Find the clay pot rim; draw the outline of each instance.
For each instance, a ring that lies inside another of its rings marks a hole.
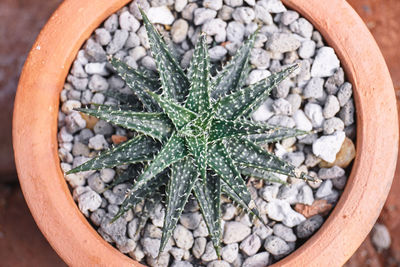
[[[128,0],[98,0],[95,5],[90,1],[66,0],[57,9],[41,32],[32,49],[24,66],[16,95],[13,122],[13,142],[17,169],[20,182],[25,198],[37,224],[52,246],[68,265],[76,266],[142,266],[115,249],[101,238],[81,213],[72,198],[60,167],[57,149],[57,117],[59,105],[59,94],[74,58],[84,42],[105,18],[130,1]],[[285,4],[294,9],[311,21],[338,54],[348,77],[355,87],[354,93],[357,115],[357,154],[348,183],[337,205],[320,230],[301,247],[275,265],[290,266],[340,266],[351,256],[367,235],[378,216],[388,194],[395,170],[398,144],[398,124],[394,89],[384,60],[371,34],[354,10],[343,0],[336,0],[327,2],[318,0],[283,0]]]

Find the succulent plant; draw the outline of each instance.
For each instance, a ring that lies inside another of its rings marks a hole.
[[[251,121],[248,116],[265,101],[272,89],[293,72],[298,65],[291,66],[252,85],[244,86],[249,72],[249,58],[257,33],[252,34],[225,66],[213,78],[210,73],[210,64],[205,34],[201,34],[195,48],[190,66],[186,72],[179,65],[165,42],[142,11],[143,20],[159,75],[146,71],[135,70],[116,58],[109,58],[111,65],[133,91],[133,95],[108,92],[110,96],[120,101],[120,106],[97,105],[92,108],[83,108],[78,110],[121,127],[134,131],[136,135],[129,140],[100,154],[87,162],[71,170],[67,174],[91,170],[96,170],[123,165],[138,166],[137,163],[143,163],[144,167],[140,171],[130,167],[113,182],[111,186],[129,180],[134,182],[114,220],[136,205],[152,198],[155,193],[158,198],[161,190],[166,194],[166,211],[160,248],[160,252],[164,249],[174,230],[191,193],[195,196],[217,253],[219,255],[221,228],[220,220],[221,214],[220,208],[221,194],[226,195],[246,211],[260,218],[242,175],[249,175],[270,181],[280,180],[272,174],[277,173],[303,179],[309,179],[305,174],[298,171],[295,167],[263,149],[260,145],[308,133],[296,129],[280,127]]]

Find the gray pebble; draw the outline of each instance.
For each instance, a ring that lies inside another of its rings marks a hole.
[[[255,17],[256,19],[261,21],[267,25],[269,25],[273,24],[273,19],[271,15],[265,7],[261,5],[257,4],[254,8],[255,13]]]
[[[207,262],[208,262],[219,259],[214,248],[212,241],[209,241],[206,245],[205,251],[203,255],[201,256],[201,260]]]
[[[305,156],[303,152],[302,151],[299,151],[295,152],[289,152],[285,154],[283,158],[293,165],[293,166],[298,167],[304,162],[305,158]]]
[[[144,254],[145,254],[152,257],[152,258],[156,258],[158,256],[159,252],[160,243],[160,239],[156,239],[148,237],[147,237],[140,239],[140,240]],[[165,250],[167,250],[166,248]]]
[[[108,31],[104,28],[99,28],[95,30],[95,35],[97,42],[103,46],[104,46],[108,45],[112,38],[110,32]]]
[[[296,235],[293,232],[292,228],[287,227],[279,223],[273,226],[273,232],[275,236],[279,237],[285,241],[288,242],[295,242],[297,239]]]
[[[216,17],[217,13],[217,11],[211,9],[203,8],[199,8],[194,10],[194,24],[197,25],[201,25],[205,23],[207,21]]]
[[[328,95],[328,97],[326,99],[325,105],[323,110],[323,114],[326,120],[333,117],[339,112],[340,108],[339,102],[337,97],[333,95]]]
[[[104,190],[105,186],[104,182],[100,179],[100,177],[98,173],[95,173],[90,176],[89,177],[87,181],[90,188],[97,193],[101,194]]]
[[[173,24],[171,28],[171,33],[172,39],[175,43],[179,43],[183,42],[186,38],[189,26],[189,25],[186,20],[181,19],[177,19]]]
[[[312,146],[313,152],[315,155],[326,161],[331,163],[335,161],[336,157],[336,155],[339,151],[344,141],[345,137],[345,133],[341,131],[336,131],[334,134],[320,137],[314,142]]]
[[[111,32],[115,32],[117,29],[119,25],[118,22],[118,16],[116,14],[112,14],[104,23],[104,27],[107,31]]]
[[[324,134],[328,135],[332,134],[336,131],[343,131],[344,129],[344,124],[342,120],[336,117],[334,117],[324,121],[323,126]]]
[[[233,263],[238,256],[239,251],[239,247],[238,243],[233,243],[225,246],[221,249],[221,253],[222,259],[230,263]]]
[[[86,90],[88,83],[88,79],[86,78],[78,78],[74,76],[68,74],[67,81],[71,83],[76,90]]]
[[[121,13],[119,17],[119,24],[121,29],[133,32],[135,32],[139,29],[140,25],[139,21],[128,11],[125,11]]]
[[[327,93],[330,94],[335,94],[338,92],[339,88],[344,82],[344,72],[342,68],[339,68],[334,74],[334,75],[330,77],[326,80],[325,87]]]
[[[105,210],[100,208],[91,213],[90,218],[92,223],[97,226],[100,226],[101,223],[106,214]]]
[[[193,267],[193,266],[190,262],[186,261],[177,261],[175,260],[171,266],[172,267]]]
[[[274,33],[269,39],[266,44],[267,49],[273,52],[285,53],[286,52],[293,51],[297,50],[300,46],[301,44],[299,40],[295,38],[296,37],[292,34],[286,33]]]
[[[314,60],[311,70],[311,76],[314,77],[327,77],[332,76],[339,67],[340,66],[340,62],[338,58],[333,49],[334,48],[328,47],[321,47],[317,52],[317,54]]]
[[[214,46],[213,48],[209,49],[209,56],[211,61],[214,62],[220,61],[220,60],[224,58],[227,53],[227,49],[222,46]]]
[[[67,93],[67,95],[68,99],[75,100],[80,100],[81,96],[81,91],[70,89],[72,90],[68,90]]]
[[[112,135],[110,134],[114,133],[114,129],[111,124],[102,120],[99,120],[95,125],[93,129],[93,130],[95,134],[106,135]]]
[[[272,125],[280,126],[285,127],[292,128],[295,126],[295,122],[293,119],[293,118],[283,115],[276,115],[274,116],[268,120],[268,123]]]
[[[203,5],[205,8],[209,8],[215,10],[220,10],[222,8],[223,2],[222,0],[203,0]]]
[[[352,99],[350,99],[341,109],[339,113],[339,116],[340,118],[343,122],[345,126],[349,126],[353,124],[354,122],[354,118],[355,108]]]
[[[276,236],[272,235],[268,237],[267,237],[264,244],[264,248],[270,253],[277,256],[280,255],[286,255],[290,250],[290,248],[288,244],[282,239]]]
[[[193,231],[194,238],[195,237],[207,237],[208,235],[208,230],[204,221],[202,220],[198,227]]]
[[[243,5],[243,0],[224,0],[225,4],[232,7],[237,7]]]
[[[391,244],[391,239],[390,234],[388,230],[385,225],[378,223],[377,222],[373,228],[371,238],[372,242],[379,252],[383,250],[389,249]]]
[[[145,48],[141,46],[136,46],[138,47],[133,48],[129,51],[129,55],[136,61],[140,60],[141,59],[145,56],[147,55],[146,49]]]
[[[141,43],[140,37],[135,33],[133,32],[129,32],[129,35],[125,43],[124,48],[128,49],[131,48],[139,46]]]
[[[149,39],[148,38],[146,30],[144,26],[143,26],[138,30],[137,34],[140,40],[140,43],[144,48],[149,49],[150,49]]]
[[[282,221],[286,226],[291,227],[298,225],[300,223],[305,220],[305,217],[299,213],[295,212],[287,201],[278,199],[272,199],[268,204],[268,217],[276,221]]]
[[[104,95],[100,93],[95,93],[97,94],[94,94],[91,100],[91,103],[94,104],[100,105],[104,103],[105,99],[105,96]]]
[[[87,40],[85,47],[85,51],[86,55],[94,61],[98,62],[105,61],[106,59],[106,54],[102,46],[97,42],[90,38],[90,39]]]
[[[263,252],[247,258],[243,263],[242,267],[254,267],[267,266],[269,263],[269,258],[270,254],[267,252]]]
[[[323,108],[319,105],[315,103],[309,103],[305,105],[304,111],[306,115],[311,121],[314,128],[318,128],[322,127],[324,120],[322,109]]]
[[[194,11],[198,9],[198,5],[195,3],[190,3],[183,9],[182,13],[182,17],[187,20],[191,21],[193,19],[194,15]]]
[[[103,77],[97,74],[93,74],[89,81],[88,87],[94,92],[104,91],[108,89],[109,85],[106,79]]]
[[[89,148],[96,150],[102,150],[106,148],[108,148],[108,143],[105,139],[103,135],[95,135],[95,136],[89,139],[89,145],[88,143]]]
[[[90,151],[88,147],[84,144],[80,142],[74,142],[74,144],[72,150],[72,154],[75,156],[82,156],[89,157]]]
[[[219,18],[215,18],[217,19],[212,19],[203,24],[202,29],[207,35],[211,36],[215,36],[214,38],[216,42],[223,42],[226,40],[226,36],[227,34],[225,29],[227,25],[227,23]]]
[[[273,13],[281,13],[287,11],[285,7],[281,1],[279,0],[263,0],[258,2],[266,8],[267,8],[268,12]]]
[[[183,213],[180,218],[179,221],[184,227],[190,230],[192,230],[196,229],[199,225],[202,219],[202,217],[200,213],[199,212],[195,212],[193,213]]]
[[[187,250],[191,248],[193,246],[194,240],[193,236],[191,232],[181,225],[177,225],[174,231],[173,236],[177,246],[183,249]]]
[[[264,79],[265,79],[271,75],[271,73],[267,70],[263,70],[255,69],[250,72],[246,82],[248,84],[254,84]]]
[[[270,64],[270,59],[268,53],[264,49],[258,48],[253,48],[251,52],[250,61],[250,63],[259,69],[267,69]]]
[[[325,180],[320,186],[315,194],[315,197],[318,199],[323,199],[332,194],[333,190],[332,189],[333,185],[331,180],[329,179],[327,180]]]
[[[277,197],[278,199],[283,200],[292,205],[293,203],[294,205],[297,201],[297,198],[298,190],[296,186],[292,184],[293,185],[285,185],[281,186]],[[271,207],[267,206],[267,214]],[[271,216],[271,214],[268,215]],[[272,216],[274,216],[273,213]]]
[[[244,37],[245,29],[244,25],[238,22],[234,21],[231,22],[230,21],[226,29],[226,31],[227,39],[232,42],[237,43],[238,43],[242,42]]]
[[[340,167],[335,165],[336,166],[334,166],[330,168],[321,168],[318,172],[318,177],[321,179],[335,179],[341,177],[345,175],[345,170]]]
[[[71,69],[71,74],[74,76],[78,78],[86,78],[88,76],[84,69],[83,65],[79,62],[80,61],[75,60]]]
[[[298,55],[302,58],[304,59],[308,59],[314,56],[316,47],[316,43],[314,41],[310,40],[306,40],[302,42],[300,47],[298,51]]]
[[[287,26],[289,25],[295,21],[299,18],[299,13],[295,11],[289,10],[283,13],[282,13],[280,21],[281,21],[283,25]]]
[[[124,218],[120,218],[111,223],[111,218],[107,216],[103,218],[100,228],[105,233],[111,237],[115,243],[119,245],[123,245],[125,244],[127,239],[126,234],[126,227],[127,223]]]
[[[222,260],[215,260],[217,261],[213,261],[208,264],[207,263],[207,267],[228,267],[232,266],[227,262]]]
[[[223,237],[223,241],[225,244],[229,244],[239,242],[245,239],[251,233],[251,229],[247,226],[239,222],[232,222],[232,221],[226,223],[224,229]]]
[[[147,15],[151,23],[155,24],[170,25],[174,22],[175,18],[171,11],[167,6],[163,5],[159,6],[156,6],[152,5],[154,6],[148,9]]]
[[[223,5],[221,9],[219,10],[218,14],[218,18],[219,18],[225,21],[228,21],[232,19],[232,14],[234,10],[235,9],[231,7],[226,5]]]
[[[253,226],[252,231],[253,234],[256,234],[263,240],[268,236],[272,234],[273,230],[269,227],[266,226],[260,222],[258,223],[257,223]],[[267,221],[267,219],[264,220]]]
[[[323,97],[323,91],[324,79],[317,77],[316,78],[312,78],[308,83],[303,92],[304,97],[307,98],[312,98],[317,99]]]
[[[299,19],[290,24],[290,30],[295,33],[296,33],[305,38],[310,39],[312,36],[313,30],[313,26],[310,22],[303,18],[299,18]]]
[[[240,246],[240,250],[248,256],[252,256],[256,254],[260,248],[262,244],[261,245],[261,241],[258,235],[254,234],[251,235],[246,238],[246,239],[241,242]]]
[[[297,129],[305,131],[311,131],[313,127],[312,122],[310,121],[302,110],[298,110],[293,114],[293,118],[295,122],[296,126]]]
[[[186,6],[188,2],[188,0],[176,0],[174,6],[175,10],[178,12],[182,12]]]
[[[345,176],[343,176],[332,180],[333,185],[336,189],[341,190],[343,190],[345,186],[347,181],[347,177]]]
[[[120,29],[122,30],[116,30],[113,37],[112,41],[108,45],[106,50],[108,54],[114,54],[123,48],[124,45],[128,38],[129,34],[127,30],[126,30]]]
[[[192,252],[195,258],[199,259],[203,254],[204,253],[207,241],[205,237],[199,237],[195,239],[194,244],[192,250]]]
[[[316,215],[312,217],[303,222],[296,227],[296,233],[298,237],[302,239],[310,237],[312,234],[320,228],[323,222],[324,221],[322,216],[318,215]]]
[[[150,70],[156,71],[157,70],[155,61],[154,60],[151,56],[146,56],[141,59],[141,63],[143,66],[144,67]]]
[[[137,238],[137,232],[139,225],[139,219],[137,218],[135,218],[129,222],[127,226],[127,233],[129,238],[136,240]]]
[[[312,189],[309,186],[305,185],[300,188],[300,189],[297,196],[297,202],[300,203],[308,205],[312,205],[313,201],[314,203],[314,198]]]
[[[75,111],[71,111],[71,113],[65,117],[65,121],[66,129],[68,132],[72,134],[75,133],[80,130],[85,128],[86,126],[86,122],[82,117],[79,112]]]
[[[339,89],[338,94],[337,92],[337,96],[340,106],[342,107],[349,101],[352,95],[352,84],[348,83],[350,82],[345,82]]]

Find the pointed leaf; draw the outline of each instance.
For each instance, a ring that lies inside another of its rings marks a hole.
[[[182,129],[184,126],[197,117],[197,114],[194,113],[188,109],[182,106],[178,103],[171,99],[166,98],[159,95],[150,91],[147,91],[150,96],[159,104],[178,130]]]
[[[135,94],[127,94],[119,92],[115,90],[109,90],[103,93],[105,96],[110,97],[118,101],[119,101],[120,105],[119,106],[121,109],[135,111],[143,111],[143,106],[142,104]]]
[[[169,166],[185,157],[187,155],[187,151],[184,139],[180,137],[175,134],[173,134],[166,144],[157,155],[151,162],[144,171],[139,177],[133,188],[128,192],[128,197],[137,190],[146,185],[148,181],[154,179],[155,176],[160,173]]]
[[[140,10],[143,18],[143,22],[146,28],[147,34],[149,41],[153,58],[154,58],[161,80],[162,87],[164,91],[168,96],[170,98],[174,99],[179,102],[183,102],[186,98],[188,94],[188,90],[190,85],[188,80],[184,72],[179,65],[176,60],[172,55],[164,41],[149,20],[145,13],[141,10]]]
[[[243,175],[249,176],[269,182],[271,182],[283,184],[288,184],[273,173],[272,172],[261,169],[260,169],[249,167],[242,166],[242,167],[239,166],[238,168],[239,172]]]
[[[211,95],[213,99],[219,99],[224,96],[235,92],[239,89],[243,82],[247,78],[249,67],[249,59],[251,51],[254,45],[255,40],[258,30],[249,37],[249,38],[238,50],[235,55],[226,65],[221,72],[217,75],[213,81],[212,86],[212,91]]]
[[[141,162],[146,161],[153,159],[155,154],[160,150],[160,143],[155,141],[150,137],[140,135],[125,142],[120,145],[105,151],[96,157],[77,167],[67,172],[68,174],[91,170],[99,170],[105,168],[110,168],[121,165]]]
[[[228,120],[234,120],[241,116],[247,116],[261,104],[267,98],[274,87],[276,86],[292,73],[294,70],[298,68],[298,65],[296,64],[282,71],[272,75],[265,79],[260,81],[255,84],[251,85],[231,94],[220,99],[215,108],[216,112],[216,116],[224,118]]]
[[[202,137],[186,137],[185,139],[189,148],[189,151],[192,153],[203,181],[205,182],[206,178],[207,164],[207,141],[204,136],[200,136]]]
[[[168,241],[172,234],[181,215],[185,205],[187,203],[189,196],[198,177],[198,173],[193,161],[192,157],[186,157],[186,158],[172,165],[171,170],[171,175],[168,186],[167,191],[167,208],[162,231],[162,235],[160,247],[160,253],[163,251]]]
[[[81,109],[77,109],[80,111],[108,122],[130,130],[134,130],[162,141],[166,141],[170,136],[172,132],[174,127],[171,122],[167,116],[161,113],[156,113],[136,112],[124,110],[115,110],[115,108],[111,106],[98,106],[97,109],[89,109],[85,108]]]
[[[148,77],[136,70],[128,66],[127,64],[116,58],[112,57],[109,60],[114,69],[115,69],[121,78],[125,81],[127,85],[133,92],[138,98],[146,109],[151,112],[157,112],[161,110],[157,104],[145,91],[145,89],[152,91],[157,91],[160,87],[159,81],[156,79]]]
[[[241,137],[245,138],[246,137],[258,138],[267,141],[272,142],[294,136],[307,134],[307,132],[302,131],[294,129],[252,122],[251,121],[241,120],[231,121],[214,119],[212,123],[210,130],[210,140],[213,141],[225,138]]]
[[[209,83],[210,71],[210,65],[208,52],[206,40],[206,36],[202,34],[199,41],[198,41],[192,58],[189,72],[190,74],[189,78],[191,85],[188,98],[186,102],[186,107],[196,113],[200,114],[204,112],[209,111],[210,107]]]
[[[220,249],[221,227],[221,223],[220,219],[221,215],[220,204],[221,186],[220,179],[217,175],[207,174],[207,182],[204,184],[198,180],[193,187],[193,191],[200,207],[203,218],[206,224],[212,241],[215,249],[219,258],[220,255]]]
[[[140,172],[139,171],[138,165],[130,165],[127,170],[126,170],[119,174],[117,176],[112,182],[112,183],[107,186],[104,190],[105,191],[117,185],[125,182],[130,180],[131,181],[133,182],[138,177]]]

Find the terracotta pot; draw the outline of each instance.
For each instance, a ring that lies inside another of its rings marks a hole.
[[[30,209],[39,227],[52,246],[67,264],[74,266],[141,266],[118,251],[100,237],[79,210],[73,200],[60,168],[57,150],[57,115],[59,107],[59,95],[70,67],[79,49],[92,32],[102,21],[129,1],[125,0],[99,0],[95,1],[66,0],[56,11],[42,31],[33,47],[25,64],[20,80],[15,103],[13,127],[13,138],[16,164],[22,189]],[[389,191],[396,164],[398,137],[398,124],[394,91],[390,77],[383,58],[373,38],[362,21],[351,7],[343,0],[322,1],[318,0],[285,0],[286,4],[308,18],[322,34],[330,46],[334,47],[341,60],[347,75],[354,86],[354,95],[357,113],[357,154],[348,183],[337,205],[321,229],[300,248],[277,264],[285,266],[338,266],[343,264],[354,252],[369,232],[378,216]]]

